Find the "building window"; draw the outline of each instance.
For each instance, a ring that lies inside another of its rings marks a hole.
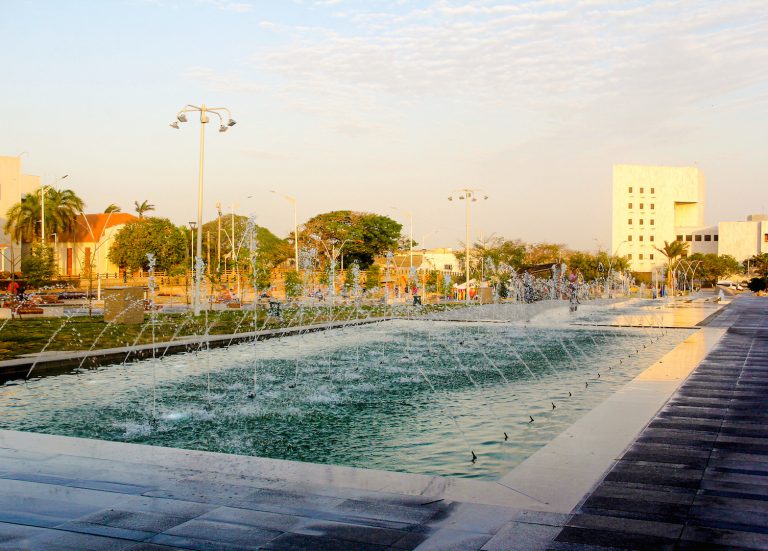
[[[655,204],[653,203],[650,204],[650,209],[653,210],[655,209]]]
[[[445,265],[444,266],[444,270],[447,271],[453,271],[453,267],[452,264],[447,264]]]
[[[638,239],[641,243],[642,242],[644,238],[643,235],[640,235]]]
[[[632,235],[628,235],[627,240],[629,242],[633,241],[632,240]]]
[[[650,220],[650,225],[652,225],[653,227],[655,220],[653,219]]]
[[[638,256],[639,260],[643,260],[643,255],[641,252]]]
[[[649,242],[654,242],[655,238],[654,235],[650,235],[649,240],[651,241]]]
[[[683,235],[677,235],[676,238],[677,241],[683,241]]]
[[[713,240],[717,242],[718,240],[719,242],[719,234],[714,234],[713,239]]]
[[[764,235],[764,242],[768,243],[768,233],[767,233],[765,234]]]
[[[639,225],[643,225],[644,221],[643,219],[639,219]]]
[[[704,236],[704,241],[709,242],[712,240],[712,236],[707,234],[707,235]]]
[[[692,236],[693,235],[689,234],[685,236],[685,241],[687,242],[691,242],[692,240]]]
[[[631,253],[626,255],[628,260],[632,260],[632,255]]]
[[[628,189],[628,193],[632,193],[633,192],[633,188],[630,186]]]
[[[650,193],[653,194],[655,193],[655,188],[651,187],[650,189]]]
[[[642,203],[640,203],[639,207],[641,210],[644,209],[644,204]]]
[[[633,204],[632,203],[628,203],[628,209],[632,209],[633,208]]]
[[[695,235],[695,241],[699,242],[702,241],[702,236],[700,234],[696,234],[698,235]]]
[[[653,260],[654,259],[654,255],[652,252],[649,256],[650,260]]]
[[[632,223],[633,223],[631,218],[629,219],[628,220],[628,225],[632,225]]]
[[[641,194],[644,193],[644,188],[642,187],[640,187],[639,191]]]

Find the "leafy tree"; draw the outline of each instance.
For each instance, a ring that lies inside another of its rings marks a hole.
[[[217,251],[219,222],[218,218],[203,224],[203,258],[208,258],[210,248],[211,264],[216,263],[220,253],[222,259],[229,258],[230,267],[236,258],[239,269],[247,269],[250,263],[251,245],[256,252],[258,269],[270,271],[292,256],[293,252],[291,245],[287,240],[279,238],[266,228],[253,224],[254,234],[249,231],[248,217],[239,215],[228,214],[221,217],[221,251]],[[232,231],[234,225],[234,236]]]
[[[151,204],[145,199],[142,203],[135,201],[135,210],[138,214],[140,220],[144,218],[144,213],[155,210],[155,205]]]
[[[185,262],[188,247],[184,231],[165,218],[146,218],[131,222],[122,227],[116,234],[108,253],[109,260],[121,268],[131,270],[148,269],[146,253],[153,253],[156,259],[156,269],[160,271],[173,271],[176,266]]]
[[[296,270],[292,270],[285,273],[285,291],[287,297],[296,297],[301,296],[302,292],[302,282],[300,274]]]
[[[492,237],[483,241],[477,241],[470,250],[470,278],[480,278],[482,274],[487,278],[497,278],[503,263],[517,270],[524,266],[526,258],[526,244],[519,240],[508,240],[501,237]],[[455,253],[460,266],[465,266],[465,247]]]
[[[379,288],[381,283],[381,270],[380,266],[376,264],[372,264],[367,269],[365,281],[364,288],[368,291]]]
[[[531,265],[554,264],[559,262],[566,256],[566,248],[564,244],[546,243],[531,244],[527,246],[525,261],[526,265]]]
[[[39,287],[49,283],[56,274],[56,269],[54,253],[52,247],[40,244],[34,244],[31,248],[30,255],[23,259],[21,263],[22,273],[31,287]]]
[[[356,261],[361,269],[366,269],[372,264],[375,257],[389,250],[397,248],[402,225],[388,217],[376,214],[341,210],[318,215],[308,220],[300,234],[300,240],[305,243],[314,245],[325,254],[325,250],[318,240],[322,241],[329,250],[334,242],[337,247],[344,243],[343,250],[346,262],[350,264]]]
[[[84,201],[71,190],[67,189],[59,190],[49,187],[45,187],[45,230],[47,234],[54,233],[69,233],[75,229],[78,215],[84,209]],[[38,190],[23,197],[21,201],[13,205],[7,212],[7,218],[4,229],[14,240],[30,242],[41,239],[41,227],[39,223],[42,217],[42,190]]]
[[[754,268],[756,272],[764,277],[768,277],[768,253],[762,253],[754,256],[749,259],[749,265]]]
[[[741,264],[731,255],[719,255],[712,253],[706,254],[696,253],[685,259],[691,266],[698,261],[699,263],[695,271],[696,277],[700,277],[704,281],[710,284],[713,284],[722,279],[727,275],[741,272],[742,268]]]
[[[628,262],[625,257],[609,256],[607,252],[601,251],[596,255],[587,252],[573,251],[568,254],[566,261],[571,270],[578,270],[587,282],[601,278],[606,278],[610,276],[610,272],[616,273],[620,273],[628,268]]]
[[[747,286],[751,291],[756,292],[765,291],[768,286],[768,279],[764,278],[753,277],[748,283]]]
[[[112,203],[106,207],[104,211],[104,213],[112,213],[121,212],[121,207],[113,203]]]

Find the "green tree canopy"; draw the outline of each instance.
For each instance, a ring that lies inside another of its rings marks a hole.
[[[527,245],[519,240],[509,240],[499,236],[494,236],[482,241],[477,241],[470,250],[470,278],[478,278],[484,275],[486,279],[496,277],[503,263],[517,270],[525,265]],[[461,248],[454,253],[461,268],[465,267],[465,248]]]
[[[695,278],[713,284],[731,274],[735,274],[741,272],[742,268],[741,264],[731,255],[719,255],[712,253],[706,254],[696,253],[678,262],[678,268],[688,268],[686,277],[690,278],[695,269]]]
[[[156,259],[156,269],[160,271],[170,271],[179,265],[184,263],[187,256],[188,245],[183,230],[165,218],[156,218],[152,217],[129,222],[117,232],[109,250],[108,257],[110,261],[122,268],[130,270],[148,269],[146,253],[153,253]]]
[[[761,253],[763,254],[756,255],[750,258],[749,261],[750,266],[755,269],[756,272],[760,274],[764,277],[768,277],[768,253]]]
[[[46,234],[71,232],[75,229],[77,217],[84,207],[84,201],[71,190],[67,189],[58,190],[46,185],[45,190],[45,228]],[[20,202],[13,205],[7,212],[7,218],[4,229],[14,240],[32,242],[41,238],[42,198],[42,190],[36,190],[35,192],[25,195]]]
[[[528,245],[525,260],[525,264],[530,265],[553,264],[560,262],[566,255],[567,251],[565,245],[553,243],[538,243]]]
[[[566,259],[566,263],[571,270],[578,270],[587,282],[601,278],[608,277],[611,271],[615,274],[622,272],[628,268],[628,262],[625,257],[611,256],[605,251],[600,251],[597,255],[586,252],[578,251],[570,251]]]
[[[324,246],[317,241],[322,241],[330,251],[333,242],[338,247],[344,242],[343,251],[346,266],[356,261],[361,269],[365,270],[373,263],[374,257],[397,248],[402,225],[387,216],[346,210],[342,210],[320,214],[307,221],[300,233],[300,243],[304,246],[312,246],[321,251],[321,258],[326,256]]]
[[[29,255],[21,261],[21,272],[31,287],[38,287],[49,283],[56,274],[56,269],[54,253],[52,247],[40,244],[33,244]]]
[[[270,271],[284,261],[292,256],[292,249],[287,240],[278,237],[265,227],[254,225],[255,235],[251,235],[248,226],[248,217],[239,215],[228,214],[221,217],[221,250],[217,250],[219,239],[219,222],[218,218],[203,224],[203,258],[207,259],[210,251],[211,264],[214,269],[218,268],[218,258],[221,257],[222,269],[225,260],[230,267],[236,258],[238,266],[245,268],[249,267],[251,246],[256,250],[258,268]]]

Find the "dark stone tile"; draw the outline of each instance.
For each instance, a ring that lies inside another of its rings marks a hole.
[[[131,511],[127,511],[116,509],[106,509],[78,519],[79,521],[108,526],[154,533],[159,533],[186,522],[187,518],[157,513]]]
[[[621,549],[671,551],[675,548],[676,540],[646,535],[631,534],[622,532],[580,528],[566,526],[554,540],[558,542],[613,548],[619,543]]]
[[[235,546],[257,546],[268,542],[280,535],[281,531],[258,528],[248,526],[195,519],[174,527],[166,531],[161,535],[168,536],[178,536],[200,540],[207,540]],[[157,543],[164,543],[153,537],[152,542]]]
[[[325,538],[301,534],[288,533],[281,536],[261,547],[261,549],[276,551],[371,551],[385,551],[387,547],[373,544],[347,541],[333,540]]]
[[[610,531],[651,536],[669,539],[675,539],[679,537],[683,527],[681,524],[676,524],[632,519],[608,516],[599,516],[584,514],[576,514],[568,521],[567,526],[572,527]]]
[[[689,548],[707,549],[714,545],[721,546],[731,549],[756,549],[763,550],[768,549],[768,534],[764,534],[749,532],[692,526],[687,526],[683,531],[681,538],[681,545],[692,545]]]
[[[420,508],[391,505],[384,503],[370,502],[366,502],[355,500],[347,500],[337,506],[337,510],[343,513],[365,518],[375,518],[406,523],[420,524],[425,522],[436,513],[437,509],[422,507]]]

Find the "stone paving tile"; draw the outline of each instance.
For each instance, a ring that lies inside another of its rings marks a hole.
[[[481,551],[529,551],[533,549],[542,549],[554,539],[561,529],[560,526],[554,526],[539,524],[535,524],[520,522],[511,522],[503,528],[487,542],[483,546]]]
[[[714,321],[730,327],[720,342],[646,428],[589,496],[548,548],[557,551],[612,549],[768,549],[768,382],[768,310],[760,299],[738,299],[729,308],[728,323],[718,317]]]
[[[291,533],[282,535],[259,548],[261,549],[275,551],[367,551],[385,551],[388,547],[374,544],[335,540],[322,537]]]

